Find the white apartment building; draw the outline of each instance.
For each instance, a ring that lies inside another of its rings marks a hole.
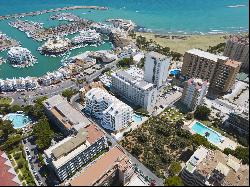
[[[120,71],[112,74],[112,87],[113,91],[120,95],[133,104],[133,105],[142,107],[144,109],[150,113],[153,111],[156,101],[158,91],[154,84],[148,82],[143,79],[144,77],[144,73],[141,69],[134,67],[131,68],[125,71]]]
[[[102,89],[98,88],[93,88],[85,94],[86,106],[85,108],[86,112],[95,117],[99,119],[101,119],[101,123],[104,128],[114,131],[118,131],[123,128],[126,128],[129,122],[131,122],[133,111],[133,109],[129,106],[119,100]]]
[[[147,54],[146,53],[145,66],[144,80],[150,83],[157,85],[157,88],[159,88],[165,84],[167,80],[169,69],[170,62],[170,58],[161,54],[152,51]]]
[[[195,110],[197,106],[202,104],[207,93],[209,84],[207,81],[203,81],[200,79],[188,79],[190,80],[186,81],[182,96],[181,100],[183,104],[185,104],[189,110]]]

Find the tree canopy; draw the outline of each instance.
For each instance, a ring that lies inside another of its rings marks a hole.
[[[207,120],[211,113],[211,111],[208,107],[204,106],[198,106],[196,109],[195,114],[194,112],[194,117],[199,120]]]
[[[169,178],[165,180],[165,186],[184,186],[184,185],[181,178],[178,176],[172,176],[174,177],[169,177]]]
[[[47,148],[51,145],[51,140],[52,140],[54,136],[54,132],[51,130],[50,125],[47,119],[46,118],[44,119],[40,119],[36,125],[35,125],[33,129],[33,133],[36,139],[36,144],[37,144],[39,149],[42,150],[46,149]]]

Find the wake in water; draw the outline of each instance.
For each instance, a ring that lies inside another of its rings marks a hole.
[[[230,5],[226,7],[230,8],[235,8],[246,7],[248,5]]]

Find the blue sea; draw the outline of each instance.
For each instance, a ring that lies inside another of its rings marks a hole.
[[[83,15],[87,18],[101,21],[107,18],[118,18],[116,17],[131,19],[141,26],[160,32],[204,32],[203,33],[220,31],[229,32],[236,32],[239,30],[248,30],[249,22],[248,14],[249,14],[249,0],[0,0],[0,15],[38,10],[77,5],[89,5],[108,6],[111,10],[104,12],[94,12]],[[244,7],[230,8],[227,6],[233,6],[235,5],[247,5]]]
[[[110,9],[106,11],[94,10],[79,10],[69,11],[81,17],[92,20],[104,22],[107,18],[119,18],[130,19],[136,23],[139,27],[144,27],[158,33],[201,34],[212,34],[224,32],[231,33],[243,32],[248,31],[249,23],[249,4],[247,0],[0,0],[0,15],[4,15],[48,9],[60,7],[79,5],[87,5],[106,6]],[[42,76],[47,72],[57,70],[61,65],[62,57],[53,58],[42,56],[37,50],[41,43],[34,41],[26,36],[23,32],[9,26],[8,23],[14,19],[0,21],[0,31],[21,42],[22,46],[28,48],[38,59],[38,63],[32,67],[19,69],[20,68],[14,68],[7,63],[0,65],[0,79],[31,76]],[[32,17],[25,17],[20,19],[40,22],[44,23],[45,27],[55,26],[60,23],[57,21],[52,21],[49,17],[54,13],[50,13]],[[108,43],[96,48],[90,46],[74,50],[69,55],[74,56],[85,51],[92,50],[110,49],[111,45]],[[0,52],[0,57],[6,58],[7,52]],[[74,36],[67,36],[70,38]]]

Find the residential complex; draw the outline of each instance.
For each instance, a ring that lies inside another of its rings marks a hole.
[[[104,128],[109,129],[113,131],[118,131],[122,129],[123,128],[127,127],[128,123],[131,122],[132,115],[133,113],[133,109],[104,90],[99,88],[93,88],[85,94],[85,98],[86,104],[85,111],[95,117],[99,119],[101,119],[101,123]]]
[[[18,178],[17,173],[15,171],[13,166],[6,153],[1,151],[0,152],[0,186],[23,186]]]
[[[209,87],[211,91],[215,91],[219,93],[225,93],[231,90],[233,86],[234,85],[237,74],[239,71],[241,66],[241,62],[233,61],[235,60],[230,60],[228,57],[216,55],[196,49],[191,49],[185,53],[183,62],[182,71],[182,75],[188,78],[199,78],[203,80],[207,80],[210,84],[210,87]]]
[[[76,171],[81,168],[84,164],[88,163],[91,159],[104,149],[108,147],[106,137],[104,133],[96,126],[91,124],[83,128],[82,128],[76,133],[64,139],[60,142],[56,144],[44,151],[46,163],[53,169],[61,181],[63,181],[67,178],[73,176]]]
[[[78,111],[69,104],[67,100],[60,95],[56,95],[48,99],[43,102],[45,110],[46,113],[49,118],[60,130],[66,136],[75,132],[89,124],[90,124],[90,121]]]
[[[112,90],[116,93],[123,97],[130,102],[135,106],[139,106],[143,108],[145,110],[149,112],[152,112],[156,102],[156,100],[158,93],[156,86],[153,84],[144,80],[144,74],[143,70],[140,69],[135,67],[133,67],[129,69],[124,71],[120,71],[112,74]]]
[[[249,110],[247,109],[243,109],[241,110],[235,110],[234,112],[230,113],[229,118],[225,121],[225,125],[230,128],[235,129],[230,132],[237,132],[242,135],[249,135]],[[234,131],[235,130],[237,131]]]
[[[189,80],[185,82],[185,86],[183,91],[181,100],[184,105],[190,110],[195,110],[197,106],[202,104],[203,102],[203,100],[206,95],[208,88],[209,84],[207,81],[203,81],[200,79],[189,79]]]
[[[91,165],[83,172],[78,176],[72,179],[67,185],[76,186],[108,186],[112,184],[114,184],[117,186],[125,186],[130,180],[134,174],[134,171],[132,163],[129,158],[121,148],[117,146],[113,148],[94,163]]]
[[[230,155],[226,155],[218,150],[208,150],[201,145],[194,153],[188,161],[182,171],[181,176],[185,185],[192,186],[249,186],[249,165],[243,165],[240,160]]]
[[[146,54],[145,65],[144,80],[155,85],[159,88],[164,85],[165,85],[167,80],[168,74],[169,71],[168,71],[170,63],[170,59],[168,57],[153,51]]]
[[[247,36],[231,36],[229,40],[227,41],[226,46],[224,50],[224,56],[228,56],[229,58],[237,61],[242,62],[242,70],[248,72],[249,70],[249,37]]]

